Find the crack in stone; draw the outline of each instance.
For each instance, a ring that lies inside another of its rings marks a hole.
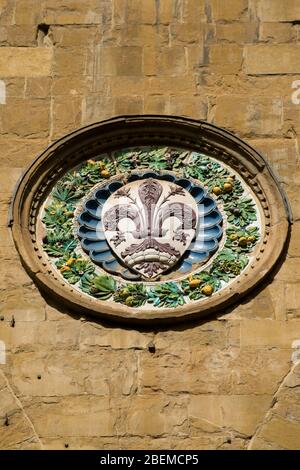
[[[262,419],[258,424],[254,433],[251,438],[251,439],[247,448],[247,450],[251,450],[256,438],[257,438],[259,433],[265,424],[268,422],[272,415],[272,413],[276,404],[278,400],[277,399],[280,392],[285,385],[287,378],[294,373],[294,369],[300,364],[298,363],[292,365],[291,369],[285,374],[273,396],[273,398],[270,407]]]
[[[4,381],[7,388],[13,397],[16,403],[23,414],[25,418],[33,432],[33,434],[39,444],[41,449],[44,449],[43,445],[38,435],[32,422],[25,411],[21,402],[14,392],[6,376],[5,375],[1,369],[0,373],[3,378]],[[31,436],[26,440],[29,440],[33,437]]]

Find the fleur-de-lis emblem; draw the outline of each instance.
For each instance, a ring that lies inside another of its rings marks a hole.
[[[163,272],[169,270],[182,256],[192,241],[197,226],[198,216],[196,203],[192,196],[183,188],[165,181],[159,181],[153,178],[130,183],[116,192],[108,199],[103,208],[103,222],[106,239],[117,256],[131,269],[135,270],[147,278],[154,278]]]

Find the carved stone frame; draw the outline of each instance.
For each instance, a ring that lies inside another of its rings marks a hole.
[[[272,269],[282,253],[287,242],[291,217],[288,201],[274,174],[263,156],[234,135],[207,122],[177,117],[147,115],[119,117],[91,125],[72,133],[52,145],[35,160],[25,172],[16,189],[12,204],[10,225],[12,229],[13,237],[24,267],[32,278],[40,287],[67,307],[83,314],[90,314],[114,320],[139,323],[152,322],[170,322],[203,316],[223,309],[251,291]],[[124,147],[143,145],[170,145],[201,151],[229,165],[243,177],[258,199],[262,208],[265,228],[255,259],[234,282],[209,298],[170,309],[138,309],[119,304],[97,300],[80,293],[58,276],[40,249],[37,239],[36,226],[40,207],[55,183],[71,168],[104,152]]]

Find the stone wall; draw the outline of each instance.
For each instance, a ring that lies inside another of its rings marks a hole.
[[[0,309],[0,447],[6,449],[109,449],[113,448],[172,449],[300,449],[299,367],[300,355],[300,270],[299,266],[300,202],[298,139],[300,132],[300,105],[297,100],[300,75],[300,3],[295,0],[62,0],[0,0]],[[7,212],[13,189],[23,169],[53,141],[81,126],[120,114],[139,114],[143,113],[172,114],[204,119],[231,130],[264,153],[280,177],[290,199],[295,219],[288,253],[272,278],[237,307],[201,322],[151,331],[124,328],[77,316],[43,297],[22,268],[7,225]],[[151,340],[155,345],[155,354],[147,349]]]

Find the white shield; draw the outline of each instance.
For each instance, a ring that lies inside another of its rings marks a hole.
[[[127,267],[141,274],[144,278],[153,279],[174,266],[188,248],[194,237],[198,221],[197,203],[187,190],[176,184],[152,178],[148,178],[129,183],[111,195],[104,204],[102,213],[104,230],[107,241],[115,254]]]

